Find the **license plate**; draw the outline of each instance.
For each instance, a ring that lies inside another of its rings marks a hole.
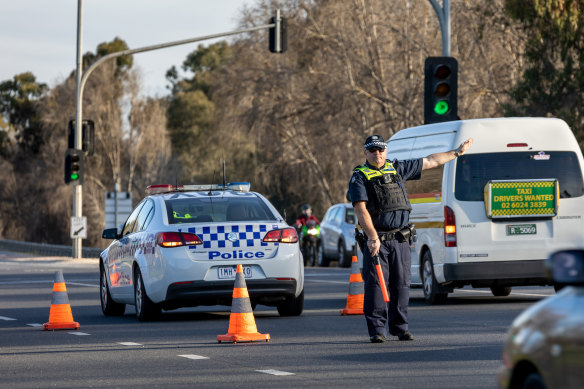
[[[231,266],[233,267],[219,267],[218,270],[218,278],[221,279],[235,279],[236,273],[236,266]],[[250,266],[243,266],[243,273],[245,278],[251,278],[252,276],[252,267]]]
[[[521,225],[507,225],[507,235],[533,235],[537,233],[535,224],[525,224]]]

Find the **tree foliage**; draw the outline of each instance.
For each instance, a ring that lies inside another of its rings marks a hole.
[[[83,192],[83,214],[88,217],[90,236],[84,245],[103,246],[100,234],[104,224],[104,194],[116,185],[141,200],[145,186],[152,183],[208,183],[221,181],[221,160],[226,162],[227,181],[251,181],[253,189],[266,195],[292,219],[300,204],[310,203],[319,216],[332,204],[345,201],[345,195],[353,167],[363,161],[362,141],[374,132],[388,138],[401,128],[423,124],[423,71],[425,57],[441,55],[440,28],[434,11],[427,1],[396,0],[390,3],[385,0],[259,0],[241,12],[241,28],[266,24],[276,7],[288,18],[288,52],[274,55],[268,51],[268,31],[258,31],[238,36],[237,40],[198,47],[184,59],[180,72],[173,66],[167,73],[171,94],[166,99],[146,98],[141,94],[139,70],[134,69],[131,55],[100,65],[88,80],[83,99],[84,117],[96,123],[96,153],[87,159]],[[504,108],[529,115],[563,115],[577,129],[580,124],[581,2],[564,0],[479,0],[451,0],[452,54],[459,62],[459,117],[466,118],[503,116]],[[0,126],[0,142],[4,158],[0,158],[0,237],[55,243],[69,243],[69,218],[72,212],[72,188],[63,184],[63,158],[66,147],[66,126],[75,113],[75,73],[49,91],[31,75],[0,84],[2,111]],[[125,42],[117,37],[84,55],[84,69],[109,53],[127,49]],[[18,105],[10,97],[19,93],[33,103],[33,111],[22,109],[19,121],[14,121],[10,110]],[[37,150],[26,167],[4,154],[18,150]],[[32,123],[40,132],[39,143],[29,142],[19,134]]]
[[[525,46],[525,64],[521,79],[512,91],[513,102],[507,107],[507,114],[533,116],[555,116],[566,120],[578,138],[580,145],[584,145],[584,24],[584,0],[506,0],[506,9],[509,15],[522,25],[528,36]]]

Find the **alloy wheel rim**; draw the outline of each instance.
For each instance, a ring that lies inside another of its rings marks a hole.
[[[101,279],[101,299],[103,307],[105,308],[107,304],[107,283],[105,275],[105,272],[102,272]]]
[[[423,273],[424,281],[423,279],[424,285],[424,291],[426,296],[429,296],[432,290],[432,272],[430,266],[430,262],[425,260],[424,265]]]
[[[140,275],[137,275],[136,280],[136,290],[135,294],[136,306],[135,308],[138,315],[141,313],[142,298],[142,284]]]

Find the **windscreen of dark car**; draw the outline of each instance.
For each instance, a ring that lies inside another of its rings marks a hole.
[[[260,198],[251,195],[238,198],[213,196],[205,197],[196,196],[176,198],[165,200],[169,224],[186,223],[215,222],[263,221],[273,221],[278,220],[265,203]]]
[[[584,187],[581,169],[577,156],[574,152],[562,151],[531,151],[527,152],[510,152],[475,154],[463,155],[457,159],[455,186],[455,196],[458,201],[484,201],[483,189],[489,180],[515,180],[556,178],[559,182],[560,198],[569,198],[582,196],[584,192]]]

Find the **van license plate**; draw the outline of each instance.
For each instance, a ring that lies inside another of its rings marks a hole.
[[[525,224],[521,225],[507,225],[507,235],[533,235],[537,233],[535,224]]]
[[[219,267],[218,270],[218,278],[221,279],[235,279],[236,273],[236,266],[232,266],[228,267]],[[250,266],[243,266],[243,273],[246,279],[247,278],[251,278],[252,276],[252,267]]]

